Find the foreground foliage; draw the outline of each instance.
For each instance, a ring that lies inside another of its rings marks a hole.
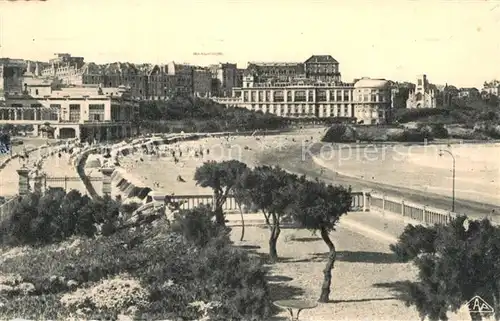
[[[179,211],[171,223],[164,217],[150,224],[119,230],[109,236],[100,235],[92,237],[74,236],[62,243],[32,248],[28,247],[5,248],[0,258],[0,318],[5,319],[20,317],[31,319],[62,319],[71,315],[86,319],[116,319],[120,313],[147,320],[178,318],[193,320],[205,315],[212,320],[266,320],[270,312],[270,299],[266,280],[267,270],[263,268],[259,260],[249,257],[247,253],[232,246],[229,237],[229,230],[211,221],[214,214],[209,208],[202,207],[189,211]]]
[[[99,200],[93,200],[77,191],[73,190],[66,194],[63,189],[51,188],[43,194],[33,193],[26,195],[16,204],[8,217],[0,223],[1,242],[6,245],[37,244],[47,244],[61,241],[75,235],[91,237],[99,233],[106,235],[112,234],[115,230],[119,215],[119,203],[107,197]]]
[[[496,319],[500,319],[500,227],[494,226],[486,219],[480,221],[469,220],[465,215],[452,220],[448,225],[437,225],[430,227],[415,226],[409,225],[399,238],[398,243],[391,246],[392,251],[404,261],[412,260],[419,270],[418,281],[405,283],[401,290],[403,298],[408,305],[414,305],[418,310],[422,318],[428,317],[431,321],[448,320],[446,313],[450,311],[455,312],[475,296],[479,296],[492,306],[496,313]],[[482,316],[477,313],[471,313],[472,320],[481,320]]]

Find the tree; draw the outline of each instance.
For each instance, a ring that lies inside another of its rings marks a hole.
[[[236,160],[230,160],[221,162],[210,161],[206,162],[201,166],[197,168],[194,177],[197,185],[204,187],[209,187],[213,189],[214,195],[214,209],[216,222],[221,225],[225,226],[225,217],[223,211],[223,207],[231,190],[236,184],[247,168],[247,165]]]
[[[409,96],[410,90],[413,89],[411,85],[412,84],[409,84],[399,85],[393,99],[393,104],[395,109],[399,109],[406,108],[406,102]]]
[[[249,191],[248,182],[247,178],[251,175],[251,169],[247,168],[233,188],[232,193],[234,197],[240,213],[242,225],[242,229],[241,234],[240,241],[243,241],[244,237],[245,229],[245,225],[243,212],[242,205],[249,207],[253,206],[252,205],[252,201],[251,196]]]
[[[342,215],[346,214],[350,210],[352,202],[351,189],[340,186],[327,185],[323,182],[315,181],[306,181],[304,176],[297,188],[295,203],[292,209],[292,216],[302,227],[315,232],[319,231],[323,240],[329,248],[328,258],[324,272],[324,277],[320,296],[318,301],[325,303],[329,301],[332,274],[331,271],[334,267],[336,256],[336,248],[329,235],[334,230]]]
[[[470,220],[465,216],[461,216],[454,219],[447,225],[437,225],[429,227],[421,227],[407,226],[399,238],[397,243],[391,246],[392,251],[403,261],[408,261],[412,260],[419,270],[418,282],[407,282],[402,290],[402,297],[407,305],[415,305],[422,318],[428,317],[430,321],[447,320],[447,311],[456,311],[476,295],[480,296],[494,308],[497,321],[500,317],[500,227],[492,225],[488,219],[480,220]],[[478,313],[470,313],[471,320],[481,320],[482,316]]]
[[[246,183],[249,189],[250,197],[252,202],[263,214],[270,230],[269,247],[269,254],[271,262],[276,262],[278,258],[277,249],[276,245],[281,231],[280,223],[282,219],[286,214],[290,204],[292,204],[295,197],[295,184],[298,179],[296,175],[290,174],[278,167],[261,166],[254,169],[248,177]]]

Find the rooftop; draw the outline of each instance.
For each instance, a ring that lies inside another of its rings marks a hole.
[[[390,86],[390,82],[388,80],[384,79],[375,79],[363,77],[354,84],[354,88],[381,88],[388,87]]]
[[[338,61],[335,59],[330,55],[312,55],[310,58],[305,61],[305,63],[334,63],[338,64]]]

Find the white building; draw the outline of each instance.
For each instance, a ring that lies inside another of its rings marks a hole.
[[[406,107],[410,109],[413,108],[437,108],[437,101],[436,99],[437,95],[437,91],[436,87],[428,82],[426,75],[420,75],[417,79],[417,83],[414,91],[410,92],[406,103]]]
[[[392,90],[391,83],[384,79],[377,79],[363,78],[354,83],[354,116],[359,124],[381,124],[385,123],[389,120],[392,103]]]
[[[136,133],[133,128],[133,123],[138,111],[138,102],[130,98],[129,92],[124,88],[74,87],[54,89],[50,82],[34,78],[26,77],[23,81],[24,88],[23,93],[5,94],[4,100],[0,102],[0,124],[5,123],[16,125],[33,125],[35,134],[48,125],[54,129],[54,137],[63,139],[70,138],[78,138],[82,140],[101,140],[134,136]]]
[[[250,110],[273,114],[284,117],[319,118],[350,118],[364,124],[377,124],[386,122],[391,105],[391,91],[390,84],[387,80],[363,78],[355,84],[311,82],[275,83],[254,83],[252,78],[249,74],[244,80],[243,88],[233,88],[233,98],[213,98],[217,102],[229,106],[234,106],[246,108]]]

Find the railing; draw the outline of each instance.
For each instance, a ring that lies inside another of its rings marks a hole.
[[[198,206],[203,204],[208,205],[213,204],[213,195],[175,195],[171,196],[168,196],[170,200],[174,202],[178,202],[182,203],[180,207],[182,209],[191,209]],[[369,194],[362,192],[352,192],[352,200],[351,211],[367,211],[369,203],[368,202]],[[229,195],[222,209],[230,211],[235,210],[239,210],[234,196]],[[163,202],[166,196],[156,196],[153,201],[159,202]]]
[[[81,181],[81,178],[77,176],[71,177],[69,176],[53,177],[48,176],[43,179],[48,182],[70,182]],[[101,181],[104,179],[101,177],[89,177],[89,180],[92,181]]]
[[[369,200],[369,208],[373,210],[379,210],[383,212],[388,212],[398,214],[405,218],[411,219],[427,225],[438,224],[448,224],[452,218],[456,217],[456,213],[451,212],[415,203],[402,199],[374,193],[370,193]]]

